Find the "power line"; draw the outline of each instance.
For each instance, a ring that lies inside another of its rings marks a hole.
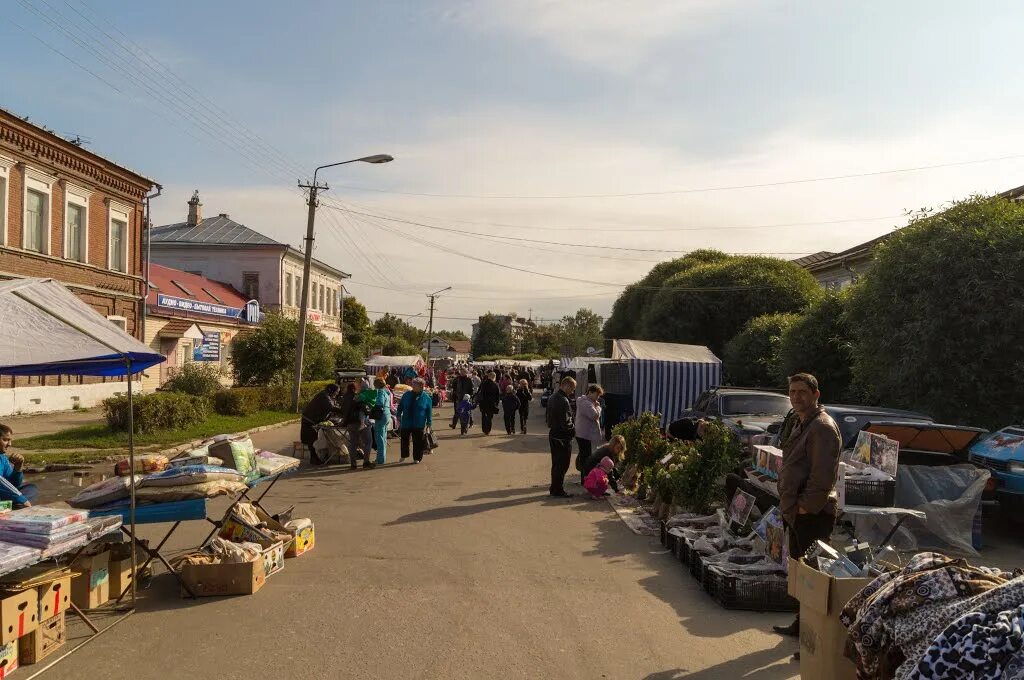
[[[916,172],[942,168],[999,162],[1024,158],[1024,154],[1012,154],[995,157],[875,171],[757,183],[638,192],[548,195],[461,194],[399,191],[344,184],[338,185],[352,190],[419,197],[502,200],[558,200],[624,198],[702,193],[774,187],[780,186],[844,180]]]
[[[420,222],[389,217],[328,205],[326,207],[355,215],[359,215],[381,219],[391,222],[397,222],[414,226],[418,226],[445,232],[478,237],[539,244],[563,246],[650,253],[685,253],[692,252],[692,250],[679,250],[663,248],[634,248],[630,247],[561,242],[491,234],[483,234],[476,232],[447,228]],[[807,255],[807,250],[797,252],[760,252],[756,253],[744,252],[731,253],[737,255]],[[634,261],[645,261],[643,260],[630,260]]]

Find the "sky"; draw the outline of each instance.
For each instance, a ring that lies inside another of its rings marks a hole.
[[[184,221],[188,197],[198,188],[206,215],[225,214],[273,238],[299,247],[306,227],[306,205],[297,180],[308,181],[317,166],[382,152],[396,157],[392,164],[348,164],[319,174],[329,186],[318,209],[315,257],[352,274],[347,290],[367,305],[373,319],[388,311],[426,325],[427,293],[450,286],[438,299],[434,328],[469,328],[473,318],[490,311],[554,320],[584,306],[606,316],[620,288],[640,278],[656,263],[701,247],[790,258],[823,250],[840,251],[904,225],[909,211],[1024,185],[1024,131],[1017,121],[1024,94],[1015,84],[1024,49],[1016,30],[1024,20],[1024,4],[1011,2],[902,1],[652,0],[309,1],[302,3],[228,0],[128,3],[111,0],[12,0],[3,6],[0,106],[67,136],[84,137],[87,148],[157,181],[164,193],[152,203],[155,225]]]

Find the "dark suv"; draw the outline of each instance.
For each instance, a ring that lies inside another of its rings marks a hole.
[[[721,421],[735,434],[745,450],[750,450],[751,437],[764,433],[769,425],[785,417],[791,408],[791,404],[787,395],[770,391],[736,387],[714,386],[700,395],[689,409],[683,412],[680,417],[687,418],[702,418]]]

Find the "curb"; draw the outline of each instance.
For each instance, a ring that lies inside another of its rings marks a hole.
[[[197,447],[205,441],[209,440],[210,436],[178,445],[174,447],[142,455],[163,455],[169,458],[183,452]],[[277,423],[258,427],[248,430],[229,434],[228,437],[235,437],[241,435],[249,435],[283,427],[296,424],[300,422],[300,417]]]

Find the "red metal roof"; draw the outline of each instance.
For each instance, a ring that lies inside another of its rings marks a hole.
[[[148,305],[156,305],[158,293],[184,299],[238,308],[244,308],[248,300],[231,286],[205,277],[157,264],[150,263],[150,286],[146,301]]]

